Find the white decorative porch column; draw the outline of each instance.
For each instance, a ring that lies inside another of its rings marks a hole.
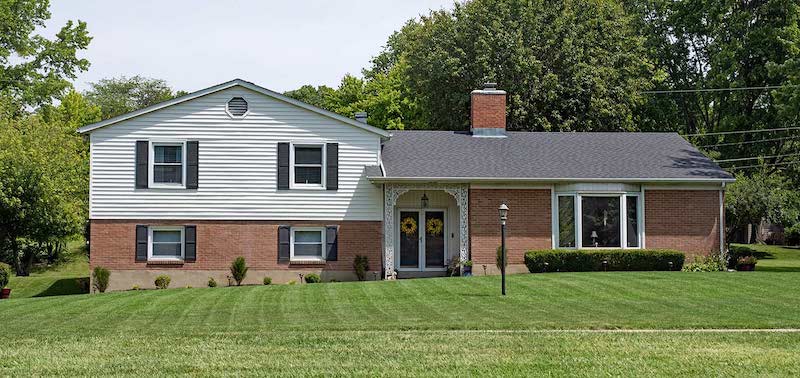
[[[455,198],[459,209],[459,234],[460,256],[460,261],[463,262],[469,259],[469,220],[468,216],[469,202],[469,188],[468,183],[454,187],[447,187],[444,190]]]

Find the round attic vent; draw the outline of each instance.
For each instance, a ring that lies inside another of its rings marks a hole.
[[[246,115],[248,111],[248,103],[241,97],[235,97],[228,101],[227,106],[227,111],[231,116],[236,117],[242,117]]]

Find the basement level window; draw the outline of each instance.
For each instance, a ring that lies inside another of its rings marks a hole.
[[[247,101],[241,97],[233,97],[226,105],[226,110],[231,117],[236,117],[240,118],[245,116],[249,110]]]

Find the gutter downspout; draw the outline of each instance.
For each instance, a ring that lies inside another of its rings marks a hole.
[[[724,192],[726,184],[723,182],[719,191],[719,225],[720,257],[724,259],[726,253],[725,240],[724,236],[725,232],[724,209]]]

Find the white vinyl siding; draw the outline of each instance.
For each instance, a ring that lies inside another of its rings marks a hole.
[[[92,219],[157,219],[284,220],[382,220],[382,189],[365,178],[364,166],[378,164],[380,142],[379,135],[240,87],[233,87],[96,130],[91,133],[91,170],[90,215]],[[136,140],[171,141],[188,139],[199,141],[199,189],[190,191],[158,188],[134,189],[135,144]],[[330,142],[339,144],[339,188],[335,191],[297,189],[277,191],[277,146],[279,142],[316,144]],[[246,99],[249,113],[243,119],[232,119],[226,112],[227,101],[236,96]]]

